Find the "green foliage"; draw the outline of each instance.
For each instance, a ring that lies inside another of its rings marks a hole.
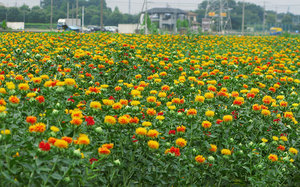
[[[4,19],[2,22],[2,29],[4,29],[4,31],[7,27],[6,21]]]

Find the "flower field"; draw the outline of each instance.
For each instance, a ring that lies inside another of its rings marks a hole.
[[[1,33],[0,66],[0,185],[19,186],[61,186],[65,185],[80,186],[92,186],[96,185],[123,186],[163,186],[241,185],[270,186],[287,185],[295,186],[300,184],[300,166],[299,162],[300,134],[299,122],[300,118],[300,51],[299,38],[267,37],[151,35],[89,34],[65,33],[54,34],[40,33]]]

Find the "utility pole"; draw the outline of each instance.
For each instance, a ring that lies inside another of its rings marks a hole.
[[[265,0],[264,2],[264,9],[263,22],[263,34],[265,34]]]
[[[103,0],[99,0],[101,1],[100,4],[101,2],[100,9],[101,9],[100,22],[101,31],[103,31],[104,30],[103,25]]]
[[[129,14],[131,14],[131,0],[129,0],[128,11]]]
[[[220,31],[223,35],[223,16],[222,18],[223,11],[223,7],[222,0],[220,0]]]
[[[76,26],[78,26],[78,0],[76,0]]]
[[[244,34],[244,23],[245,9],[245,0],[243,0],[243,4],[242,15],[242,37]]]
[[[67,19],[69,19],[69,0],[67,2]]]
[[[53,9],[53,0],[51,0],[51,11],[50,22],[51,32],[53,30],[52,25]]]
[[[82,31],[83,33],[84,21],[84,6],[82,6]]]
[[[145,13],[145,19],[144,17],[145,21],[145,35],[149,34],[148,33],[148,25],[147,21],[148,23],[147,9],[147,0],[145,0],[145,8],[146,6],[145,10],[146,8]]]

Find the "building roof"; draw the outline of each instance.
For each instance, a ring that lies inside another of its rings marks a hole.
[[[183,10],[175,8],[154,8],[147,10],[148,15],[149,14],[164,13],[172,13],[183,14],[187,14],[187,12]]]

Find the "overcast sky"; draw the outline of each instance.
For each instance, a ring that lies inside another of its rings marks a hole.
[[[148,8],[159,7],[166,7],[168,6],[174,8],[180,8],[184,10],[193,10],[197,9],[197,5],[203,1],[201,0],[148,0]],[[276,10],[276,8],[278,12],[286,12],[288,11],[292,13],[300,15],[300,0],[266,0],[265,5],[267,10]],[[106,0],[108,7],[114,9],[117,5],[122,13],[128,13],[129,7],[129,1],[131,1],[131,13],[137,13],[141,12],[144,0]],[[20,6],[25,3],[31,7],[35,5],[39,5],[40,0],[0,0],[0,3],[2,3],[6,6],[16,6],[14,5]],[[251,2],[263,6],[265,1],[261,0],[245,0],[245,2]]]

